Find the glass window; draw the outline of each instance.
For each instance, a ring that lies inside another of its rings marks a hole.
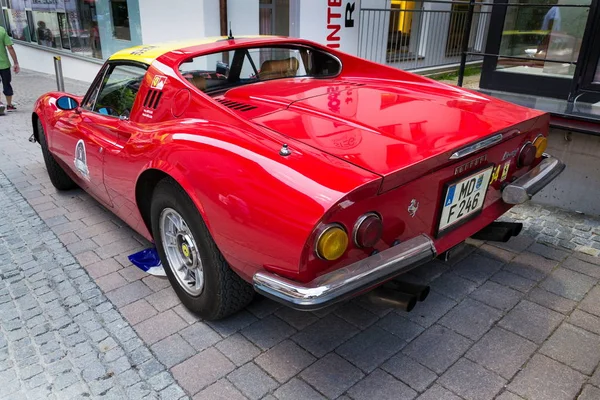
[[[340,73],[341,66],[338,60],[325,52],[302,47],[266,47],[262,48],[245,48],[227,52],[222,52],[196,57],[183,63],[179,69],[183,77],[199,89],[208,93],[221,91],[236,86],[268,80],[295,77],[314,77],[318,78],[334,76]],[[227,60],[231,60],[230,64]]]
[[[103,81],[103,84],[100,90],[93,107],[93,111],[103,114],[112,116],[129,118],[130,113],[141,84],[146,73],[146,69],[138,66],[126,65],[115,65],[110,67]]]
[[[529,60],[499,58],[497,68],[508,72],[563,77],[572,77],[575,69],[589,12],[590,0],[545,0],[547,6],[535,7],[508,7],[507,9],[500,47],[500,55],[525,57]],[[561,5],[584,5],[581,7],[561,7]],[[540,0],[529,0],[525,2],[533,2],[539,4]]]
[[[127,0],[111,0],[111,6],[112,18],[114,29],[114,37],[123,40],[130,40],[131,38],[129,24],[129,16],[127,4]]]
[[[3,9],[4,23],[8,33],[15,39],[39,44],[41,46],[65,50],[83,56],[101,59],[106,58],[116,51],[141,43],[141,29],[138,0],[14,0],[8,1],[2,0],[7,8]]]

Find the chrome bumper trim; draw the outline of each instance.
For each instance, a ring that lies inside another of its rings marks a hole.
[[[505,203],[510,204],[520,204],[525,202],[542,189],[560,174],[565,169],[565,164],[558,159],[545,154],[545,158],[535,167],[527,173],[505,187],[502,192],[502,198]]]
[[[254,286],[256,291],[274,300],[300,310],[316,310],[338,302],[376,286],[395,276],[408,271],[436,257],[436,250],[433,242],[427,235],[420,235],[362,260],[342,268],[320,276],[307,283],[300,283],[269,272],[262,271],[255,274],[253,278]]]

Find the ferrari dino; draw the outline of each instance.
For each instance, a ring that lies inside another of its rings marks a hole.
[[[169,280],[184,305],[206,319],[220,319],[246,306],[257,292],[297,309],[314,310],[364,293],[379,303],[409,308],[427,295],[428,287],[403,282],[401,275],[436,257],[446,257],[470,236],[503,241],[519,233],[520,225],[494,221],[514,205],[527,201],[561,172],[565,164],[545,153],[549,123],[549,115],[349,55],[306,40],[275,37],[219,37],[187,42],[140,46],[116,53],[104,64],[84,97],[54,91],[38,98],[32,114],[33,140],[39,142],[50,179],[59,191],[79,186],[146,238],[154,242]]]

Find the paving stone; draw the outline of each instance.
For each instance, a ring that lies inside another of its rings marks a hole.
[[[420,396],[419,396],[417,400],[462,400],[462,399],[446,389],[441,386],[434,384],[433,386]]]
[[[193,400],[246,400],[246,397],[230,382],[225,379],[221,379],[200,392],[193,397]]]
[[[538,281],[543,279],[552,272],[553,269],[558,265],[557,261],[548,259],[536,254],[525,252],[520,254],[519,254],[509,263],[503,269],[510,272],[524,277],[531,280]]]
[[[134,302],[147,296],[153,293],[147,286],[140,281],[137,281],[121,287],[110,292],[106,293],[106,295],[113,304],[118,307],[121,307]]]
[[[370,326],[377,321],[379,317],[371,312],[361,307],[355,302],[350,302],[342,305],[334,311],[336,315],[360,329],[365,329]]]
[[[569,324],[562,324],[546,342],[541,347],[540,352],[575,369],[590,376],[600,361],[600,337],[594,334]]]
[[[177,305],[180,304],[180,301],[173,289],[170,286],[153,294],[144,299],[160,312],[164,311]]]
[[[252,400],[261,398],[267,393],[273,390],[279,385],[254,363],[250,362],[232,372],[232,373],[228,375],[228,379],[246,396]]]
[[[600,389],[590,385],[586,385],[580,395],[577,399],[578,400],[596,400],[600,399]]]
[[[528,251],[542,256],[546,258],[559,261],[563,261],[570,253],[566,251],[557,248],[553,246],[548,246],[543,244],[537,243],[533,243],[528,249]]]
[[[295,310],[289,307],[282,307],[276,311],[274,314],[290,325],[296,329],[301,330],[305,328],[318,320],[318,317],[311,313],[303,311]]]
[[[391,399],[396,400],[403,399],[410,400],[415,398],[417,393],[403,383],[386,373],[378,369],[362,380],[348,391],[349,395],[354,399],[358,400],[382,399],[380,400]]]
[[[582,310],[597,316],[600,316],[600,286],[597,286],[590,290],[578,307]]]
[[[278,399],[283,400],[324,400],[325,398],[304,382],[298,379],[294,378],[287,383],[276,390],[274,394]]]
[[[423,392],[432,383],[437,379],[437,375],[432,371],[423,366],[417,362],[401,354],[397,354],[380,367],[381,368],[410,386],[410,387],[419,392]]]
[[[422,302],[418,302],[411,312],[408,313],[400,311],[396,312],[400,315],[424,327],[429,327],[435,323],[444,315],[457,304],[457,302],[445,296],[432,291],[428,296],[426,300]]]
[[[284,383],[314,362],[317,359],[311,355],[293,342],[289,340],[285,340],[256,358],[255,362],[263,369],[279,382]]]
[[[524,235],[518,235],[520,236],[512,237],[507,243],[499,242],[490,242],[491,245],[507,250],[515,252],[520,253],[531,246],[535,242],[531,237]]]
[[[495,399],[498,400],[524,400],[523,398],[515,394],[508,391],[504,391]]]
[[[577,304],[575,301],[556,295],[545,290],[537,287],[528,292],[527,299],[538,304],[564,314],[568,314],[574,309]]]
[[[580,390],[585,380],[585,376],[560,363],[542,355],[536,354],[523,370],[515,377],[508,387],[510,391],[530,400],[572,400]]]
[[[457,274],[462,277],[480,284],[486,281],[488,278],[501,269],[502,263],[496,260],[488,258],[476,253],[475,253],[468,256],[453,267],[452,272]]]
[[[402,353],[412,358],[437,373],[441,374],[466,352],[472,343],[470,340],[456,333],[451,330],[438,325],[435,325],[427,330],[403,349]]]
[[[564,319],[562,315],[539,305],[525,300],[523,300],[498,323],[498,325],[508,330],[518,334],[538,344],[542,343],[560,323]]]
[[[113,259],[100,260],[90,265],[86,266],[86,269],[92,278],[98,278],[120,270],[123,267]]]
[[[441,376],[438,382],[455,393],[468,400],[493,398],[505,385],[506,381],[498,375],[485,369],[477,364],[463,358],[451,367],[445,374]]]
[[[217,343],[222,338],[209,326],[201,321],[186,327],[179,332],[182,337],[197,351],[201,351]]]
[[[120,308],[121,313],[133,326],[157,314],[156,309],[149,304],[144,298],[135,302]]]
[[[580,310],[575,310],[569,317],[568,322],[574,325],[584,329],[595,334],[600,335],[600,318],[593,315]]]
[[[282,307],[282,305],[274,301],[262,296],[256,296],[252,303],[245,308],[259,319],[261,319],[272,314],[277,310]]]
[[[244,310],[242,310],[234,315],[222,320],[216,321],[211,321],[207,323],[222,336],[225,337],[229,336],[239,331],[253,323],[258,320],[255,316]]]
[[[522,293],[505,286],[489,281],[488,281],[471,293],[470,297],[488,305],[494,307],[503,311],[507,311],[514,307],[522,298]]]
[[[486,243],[483,243],[476,251],[476,253],[488,258],[493,258],[503,263],[507,263],[511,261],[516,255],[515,253]]]
[[[600,265],[587,262],[576,257],[572,255],[567,258],[561,265],[561,267],[567,268],[595,278],[600,280]]]
[[[161,290],[166,288],[171,287],[170,282],[167,277],[151,276],[146,276],[146,277],[142,279],[142,282],[148,286],[149,288],[155,292],[159,292]]]
[[[495,327],[470,348],[466,355],[467,358],[498,374],[506,379],[511,379],[521,367],[537,349],[537,345],[534,343],[515,334],[498,327]]]
[[[194,314],[184,306],[181,304],[177,306],[172,309],[183,319],[190,325],[200,320],[198,316]]]
[[[152,346],[152,350],[160,362],[161,362],[168,368],[170,368],[189,358],[197,353],[180,335],[174,334],[156,343]]]
[[[269,349],[290,336],[295,333],[295,329],[277,317],[270,314],[269,316],[252,324],[241,331],[242,334],[260,348],[264,350]]]
[[[424,331],[424,328],[416,323],[409,320],[395,313],[389,313],[377,322],[376,326],[377,326],[386,330],[402,340],[409,342],[413,340],[417,336]]]
[[[597,281],[595,279],[571,270],[562,268],[559,268],[543,281],[540,286],[549,291],[560,296],[571,299],[579,302],[594,285]]]
[[[399,351],[404,347],[405,343],[393,335],[382,329],[377,327],[371,327],[360,333],[336,349],[337,353],[367,373],[371,372],[381,364]]]
[[[302,372],[300,375],[306,382],[323,394],[328,398],[336,398],[345,392],[363,377],[364,375],[361,371],[336,354],[330,353],[320,359]]]
[[[457,301],[461,300],[473,291],[478,285],[472,281],[463,278],[451,272],[449,272],[442,275],[431,283],[431,289],[445,296]]]
[[[439,322],[442,325],[454,330],[456,332],[475,341],[485,334],[496,321],[502,317],[501,311],[490,307],[478,301],[467,298],[444,316]]]
[[[228,374],[236,368],[224,355],[214,348],[210,348],[200,353],[173,367],[171,371],[174,377],[184,390],[190,393],[194,394]]]
[[[168,310],[150,318],[138,324],[135,328],[140,337],[148,344],[152,344],[172,334],[177,332],[188,325],[172,310]]]
[[[261,353],[261,350],[239,333],[230,336],[215,345],[216,348],[238,366],[242,365],[253,359]]]
[[[511,288],[523,292],[527,292],[535,286],[536,282],[531,280],[509,272],[502,270],[492,276],[490,279],[492,281]]]
[[[349,339],[359,331],[350,324],[333,314],[330,314],[322,319],[294,335],[292,339],[302,347],[310,352],[317,357],[321,357],[334,349]]]

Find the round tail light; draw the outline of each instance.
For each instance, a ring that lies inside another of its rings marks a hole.
[[[526,143],[521,149],[519,154],[517,163],[517,167],[520,168],[531,165],[534,161],[536,157],[537,149],[532,143]]]
[[[357,221],[354,228],[353,236],[355,245],[360,248],[371,248],[380,240],[383,230],[382,222],[379,216],[374,213],[368,213],[361,216]]]
[[[545,151],[547,147],[547,138],[542,135],[540,135],[534,140],[533,144],[536,148],[537,149],[536,154],[536,158],[538,158],[542,157],[542,156]]]
[[[343,228],[336,224],[331,224],[323,230],[317,239],[316,246],[316,253],[320,258],[331,261],[335,260],[342,256],[348,245],[348,236]]]

